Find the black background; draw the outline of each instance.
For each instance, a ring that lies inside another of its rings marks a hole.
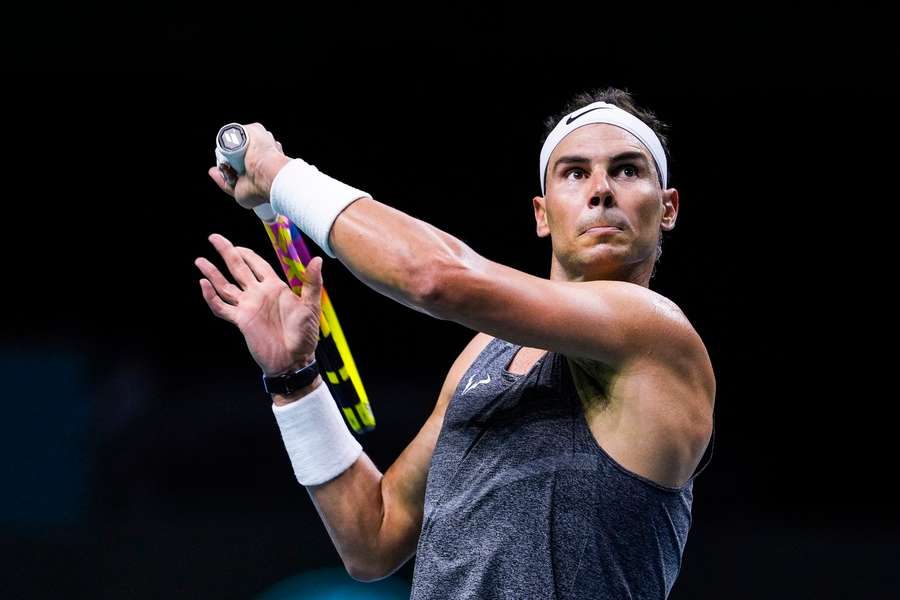
[[[760,14],[703,14],[710,27],[686,28],[638,14],[632,27],[593,15],[512,23],[507,13],[458,12],[377,14],[395,27],[332,15],[293,23],[270,14],[264,26],[242,21],[223,31],[199,20],[152,24],[139,15],[108,26],[66,27],[67,15],[6,37],[3,78],[4,158],[2,372],[10,383],[3,398],[5,500],[0,530],[6,597],[246,598],[301,570],[341,563],[305,491],[295,483],[254,364],[235,328],[211,315],[200,295],[196,256],[220,261],[205,238],[215,231],[275,262],[262,226],[209,181],[214,134],[226,121],[261,122],[283,142],[286,151],[459,238],[490,259],[542,277],[549,274],[550,241],[535,237],[531,199],[537,192],[542,123],[576,92],[611,85],[627,88],[671,127],[671,186],[680,189],[681,211],[651,287],[679,304],[706,342],[718,377],[714,462],[695,483],[694,523],[672,598],[885,597],[895,590],[898,522],[893,495],[892,391],[877,382],[890,371],[885,259],[890,259],[896,187],[897,45],[878,35],[877,17],[862,25]],[[378,467],[386,470],[430,414],[447,369],[474,332],[406,309],[367,287],[334,259],[326,259],[323,275],[374,407],[379,429],[361,440]],[[412,560],[397,575],[412,578]]]

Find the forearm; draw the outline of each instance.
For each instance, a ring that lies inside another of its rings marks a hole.
[[[302,160],[291,160],[277,152],[267,155],[254,164],[257,182],[264,193],[270,196],[273,208],[290,218],[328,253],[337,258],[358,278],[372,288],[398,302],[421,312],[429,313],[428,301],[433,295],[439,279],[449,269],[460,265],[472,251],[463,242],[431,225],[375,200],[364,192],[333,179]]]
[[[471,250],[460,240],[427,223],[368,197],[353,202],[337,217],[328,239],[338,258],[359,279],[377,291],[407,306],[426,313],[430,310],[429,299],[433,296],[439,277],[450,269],[459,266]]]
[[[422,464],[431,457],[431,447],[413,441],[383,476],[365,453],[346,471],[336,478],[321,485],[306,487],[325,526],[349,573],[358,580],[369,581],[384,578],[395,571],[414,555],[422,525],[427,469],[409,469],[402,466],[411,462]]]
[[[384,505],[381,493],[382,474],[364,452],[352,466],[336,478],[321,485],[307,486],[307,490],[326,529],[348,572],[357,579],[374,579],[381,576],[381,553],[379,540],[384,513]]]
[[[348,572],[358,579],[374,579],[382,568],[377,560],[383,555],[379,548],[379,539],[384,513],[381,489],[382,475],[366,454],[362,452],[357,459],[345,470],[332,479],[321,484],[305,486]],[[289,396],[275,394],[272,399],[276,407],[289,407],[295,402],[303,402],[305,396],[325,384],[318,377],[313,383]]]

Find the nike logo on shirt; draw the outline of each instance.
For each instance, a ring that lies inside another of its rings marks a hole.
[[[491,381],[490,375],[485,379],[479,381],[473,384],[472,381],[476,376],[472,375],[469,380],[464,390],[460,395],[463,395],[472,389],[476,387],[481,384],[488,383]]]

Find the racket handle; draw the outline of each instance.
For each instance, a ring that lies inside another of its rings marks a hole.
[[[228,183],[233,186],[236,182],[235,175],[239,176],[244,174],[245,170],[244,160],[249,140],[246,130],[239,123],[230,123],[220,128],[216,138],[216,148],[215,153],[219,170]],[[226,165],[230,166],[230,170],[222,167]]]
[[[277,220],[278,214],[275,212],[270,203],[263,203],[253,208],[253,210],[262,221],[267,224],[273,224]]]

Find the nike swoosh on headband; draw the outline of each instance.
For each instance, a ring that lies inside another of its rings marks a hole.
[[[566,120],[566,125],[568,125],[582,116],[586,114],[595,110],[607,109],[611,107],[596,107],[587,110],[583,112],[576,116],[570,117]]]

